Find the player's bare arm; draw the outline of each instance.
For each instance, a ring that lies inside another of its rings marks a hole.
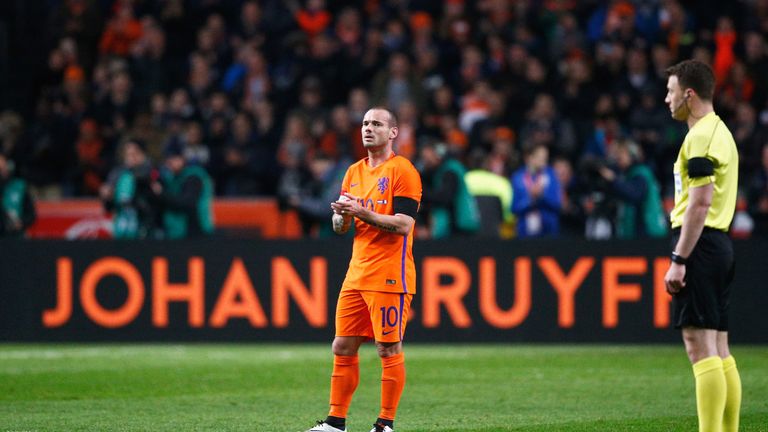
[[[383,231],[401,235],[408,235],[416,222],[413,217],[404,214],[386,215],[374,212],[360,205],[358,198],[346,192],[347,201],[337,201],[331,204],[334,213],[344,217],[349,216],[360,219],[362,221]]]
[[[401,235],[407,235],[415,223],[414,219],[409,216],[401,214],[391,215],[383,215],[369,211],[371,219],[359,218],[363,221],[381,230]]]
[[[332,226],[335,233],[340,234],[344,234],[348,232],[351,226],[352,218],[350,217],[345,217],[340,214],[333,213],[332,218]]]
[[[332,227],[333,231],[337,234],[342,235],[348,232],[352,222],[352,217],[348,215],[342,215],[340,211],[335,208],[334,207],[335,202],[330,204],[333,210],[332,221]],[[346,197],[340,196],[338,201],[342,201],[346,199]]]
[[[689,257],[704,228],[706,217],[710,207],[713,193],[714,185],[712,183],[702,186],[689,188],[689,204],[684,213],[680,236],[674,252],[678,255],[685,258]],[[684,280],[686,271],[685,265],[679,264],[672,262],[665,278],[665,282],[667,291],[672,294],[679,292],[686,285]]]
[[[353,219],[351,215],[347,214],[342,214],[340,210],[334,208],[334,203],[339,202],[343,202],[349,200],[345,195],[341,195],[337,201],[330,204],[334,212],[332,216],[332,227],[335,233],[342,235],[348,232],[351,226]]]

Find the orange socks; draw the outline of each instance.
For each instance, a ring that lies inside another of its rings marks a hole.
[[[379,417],[383,419],[394,420],[399,401],[405,385],[406,375],[404,353],[402,353],[393,356],[381,358],[382,363],[381,408]]]
[[[331,380],[330,403],[330,411],[328,415],[345,419],[354,393],[359,382],[359,359],[357,355],[353,356],[344,356],[334,355],[334,365]]]
[[[331,380],[330,405],[329,416],[341,418],[346,418],[353,395],[359,382],[359,356],[336,356],[334,358],[334,365]],[[404,354],[401,353],[393,356],[382,358],[381,399],[381,409],[379,417],[383,419],[394,420],[398,404],[405,385],[406,374]]]

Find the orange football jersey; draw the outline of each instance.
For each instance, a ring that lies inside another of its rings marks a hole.
[[[355,231],[352,255],[342,290],[351,289],[385,292],[414,294],[416,290],[415,266],[412,253],[413,229],[407,236],[386,232],[359,220],[355,220]],[[348,168],[342,184],[342,193],[347,192],[359,198],[360,204],[377,213],[389,215],[394,215],[393,202],[395,197],[406,197],[420,203],[422,192],[421,178],[419,173],[408,159],[393,154],[387,161],[374,168],[370,167],[367,158],[360,160]]]

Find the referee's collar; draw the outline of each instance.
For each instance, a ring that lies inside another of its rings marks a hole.
[[[716,115],[715,111],[711,111],[698,120],[690,129],[691,131],[703,124],[707,123],[708,120],[713,116],[718,119],[717,113]]]

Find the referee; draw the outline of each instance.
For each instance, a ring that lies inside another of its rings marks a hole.
[[[667,68],[668,79],[666,101],[674,119],[687,123],[689,129],[674,165],[675,205],[671,213],[671,223],[673,231],[673,248],[670,267],[665,277],[666,290],[673,296],[674,326],[681,329],[684,343],[695,376],[697,408],[700,432],[734,432],[738,430],[741,398],[741,383],[734,358],[729,352],[728,339],[728,309],[730,298],[730,286],[734,273],[734,257],[732,245],[727,233],[735,208],[738,174],[738,154],[732,134],[713,110],[714,76],[710,67],[698,61],[688,60]]]

